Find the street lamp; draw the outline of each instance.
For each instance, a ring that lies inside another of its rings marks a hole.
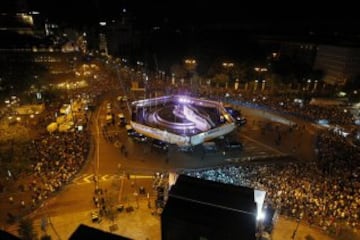
[[[258,80],[256,79],[254,83],[254,91],[256,91],[257,90]]]
[[[269,70],[266,68],[255,67],[254,70],[260,74],[262,72],[266,72]]]
[[[254,91],[256,91],[258,82],[261,81],[262,83],[262,90],[264,90],[266,81],[265,80],[261,80],[261,73],[263,72],[267,72],[268,70],[267,68],[255,67],[254,69],[258,74],[258,79],[255,80],[254,87]]]
[[[228,84],[230,76],[230,69],[234,67],[234,63],[232,62],[223,62],[222,65],[226,70],[228,74],[228,79],[226,83],[226,88],[228,88]]]
[[[234,86],[234,90],[238,90],[239,86],[239,80],[240,79],[236,78]]]
[[[189,72],[190,74],[191,72],[190,79],[190,86],[192,86],[193,76],[193,74],[195,70],[197,65],[197,61],[194,59],[185,59],[185,65],[187,69]]]
[[[185,59],[185,63],[191,65],[195,65],[196,64],[196,60],[192,59]]]
[[[165,71],[159,70],[159,80],[161,81],[165,81]]]
[[[308,79],[307,81],[307,85],[306,89],[309,90],[310,89],[310,85],[312,81],[310,80],[312,79]]]
[[[296,227],[291,237],[292,240],[296,239],[295,238],[300,224],[303,216],[303,214],[301,211],[299,218],[297,218],[296,223],[297,221]]]
[[[227,68],[235,66],[234,65],[234,63],[230,62],[224,62],[222,63],[223,67]]]
[[[266,83],[266,81],[264,78],[262,81],[262,86],[261,90],[264,91]]]
[[[314,82],[313,91],[316,91],[318,83],[318,80],[315,80]]]
[[[172,73],[171,76],[171,84],[174,85],[175,85],[175,73]]]

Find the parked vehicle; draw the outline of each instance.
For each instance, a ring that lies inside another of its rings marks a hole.
[[[147,137],[142,134],[135,131],[131,136],[134,140],[138,142],[143,143],[147,141]]]
[[[125,128],[127,132],[128,137],[129,136],[133,136],[136,132],[132,127],[131,125],[127,124],[126,126],[125,124]]]
[[[227,141],[225,145],[225,148],[228,150],[232,149],[241,150],[243,149],[243,146],[241,142],[234,140],[229,140],[231,141]]]
[[[164,151],[168,151],[168,144],[165,142],[157,139],[153,139],[151,145],[154,148],[159,149]]]
[[[203,151],[206,152],[215,152],[217,151],[217,147],[216,143],[211,141],[212,142],[205,142],[201,145],[203,145]]]

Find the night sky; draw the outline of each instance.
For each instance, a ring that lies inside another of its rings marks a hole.
[[[98,26],[98,21],[107,21],[118,18],[125,8],[131,17],[134,28],[151,35],[145,37],[143,43],[144,48],[139,51],[150,59],[157,57],[159,62],[171,62],[170,55],[175,59],[179,59],[184,56],[202,56],[203,60],[211,57],[234,56],[249,59],[257,54],[258,48],[250,38],[256,35],[274,35],[287,36],[306,41],[309,36],[323,40],[324,38],[337,40],[341,38],[360,40],[360,12],[354,1],[331,2],[331,1],[317,3],[309,0],[277,1],[243,1],[183,0],[171,1],[147,0],[143,1],[135,0],[2,0],[0,4],[0,12],[8,11],[17,11],[22,8],[26,11],[37,10],[50,21],[68,27],[85,27],[90,30],[94,26]],[[151,30],[156,26],[160,27],[161,31],[155,32]]]
[[[325,25],[331,26],[341,24],[354,31],[353,24],[359,25],[360,18],[358,9],[354,1],[323,1],[319,2],[307,0],[301,1],[296,0],[292,1],[234,1],[224,0],[220,1],[206,0],[191,0],[164,1],[154,0],[150,1],[130,0],[55,0],[48,1],[38,0],[2,0],[0,6],[3,5],[0,9],[23,8],[31,10],[38,10],[43,14],[56,21],[60,21],[77,24],[90,24],[99,20],[118,16],[121,11],[125,8],[136,16],[136,19],[139,24],[155,24],[165,21],[176,25],[190,24],[237,23],[266,23],[270,25],[283,24],[288,24],[290,28],[292,24]]]

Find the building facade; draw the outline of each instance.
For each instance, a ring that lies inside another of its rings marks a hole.
[[[324,82],[331,85],[339,85],[341,86],[346,84],[346,82],[353,78],[357,77],[360,73],[360,48],[344,47],[340,46],[322,45],[317,46],[317,53],[314,66],[314,70],[322,70],[324,73]]]

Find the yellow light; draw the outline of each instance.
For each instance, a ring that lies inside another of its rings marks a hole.
[[[196,64],[196,60],[192,59],[185,59],[185,63],[188,64]]]

